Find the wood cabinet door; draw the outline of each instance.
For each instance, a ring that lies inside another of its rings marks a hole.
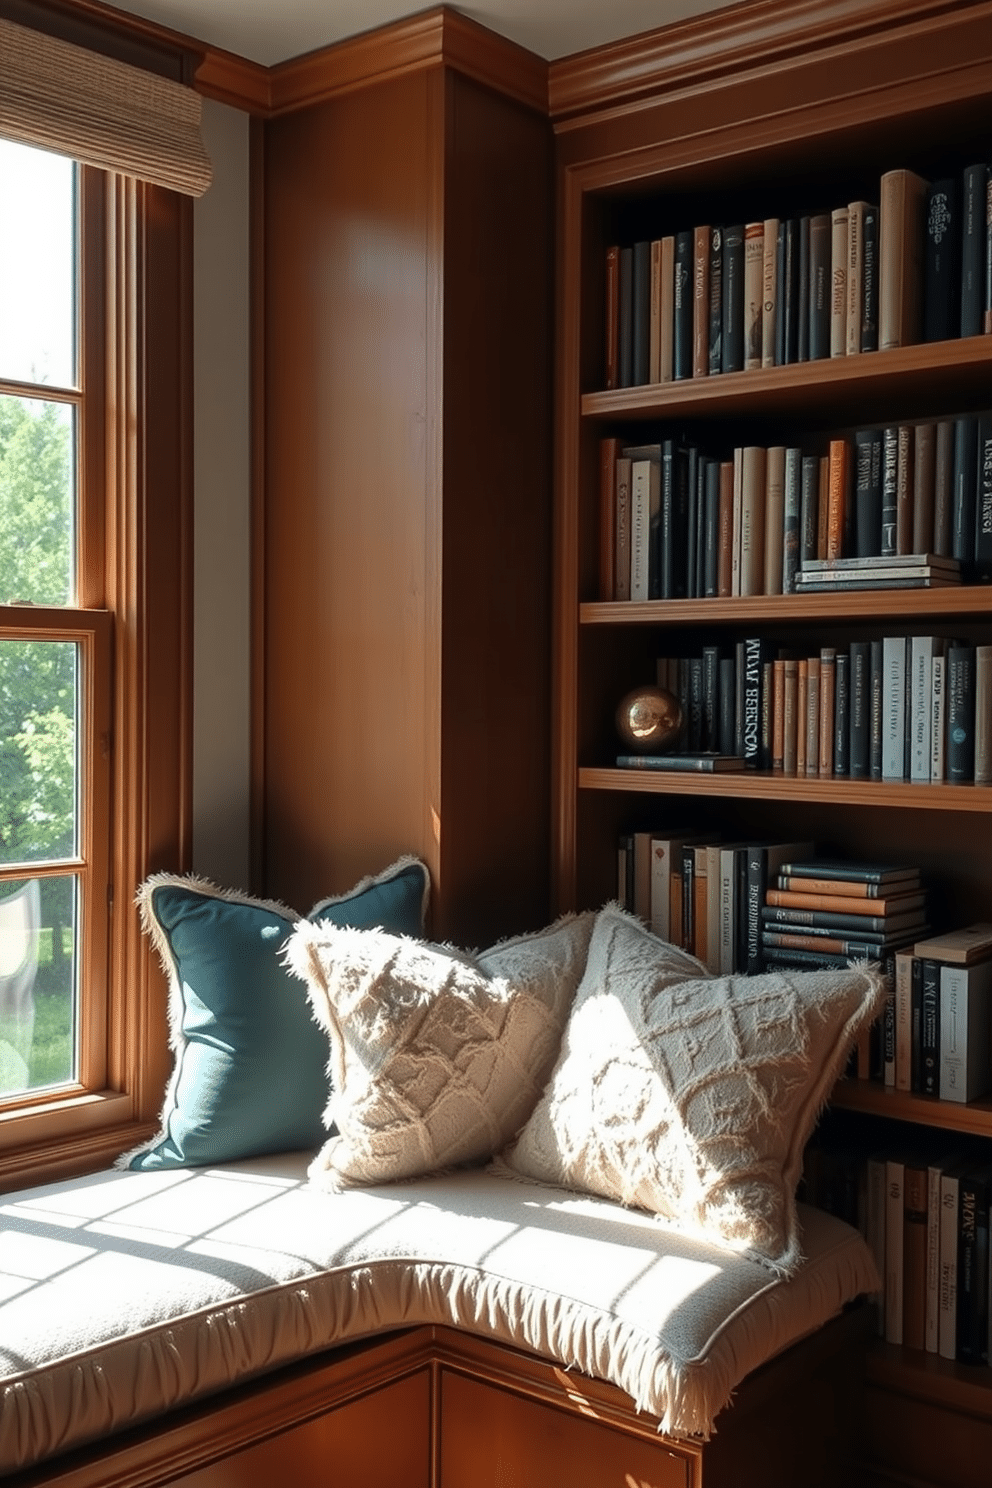
[[[475,1382],[446,1369],[441,1374],[441,1420],[439,1488],[554,1488],[567,1484],[569,1488],[695,1488],[694,1455],[682,1455],[660,1439],[656,1442],[626,1434],[602,1423],[565,1412],[492,1385]]]
[[[312,1488],[404,1488],[429,1488],[430,1376],[426,1368],[397,1382],[361,1396],[193,1472],[170,1481],[168,1488]]]

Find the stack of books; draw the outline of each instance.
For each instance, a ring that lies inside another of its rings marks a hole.
[[[992,925],[981,923],[926,939],[917,938],[912,946],[899,951],[894,958],[894,1044],[892,1069],[885,1072],[886,1081],[897,1089],[961,1104],[975,1100],[992,1090]]]
[[[864,558],[811,559],[802,561],[795,577],[795,592],[800,593],[889,589],[896,588],[935,588],[961,584],[961,563],[953,557],[927,553],[923,554],[894,554]]]
[[[918,867],[852,864],[816,859],[782,863],[766,892],[762,916],[762,958],[766,965],[845,967],[852,958],[887,962],[897,950],[913,943],[927,927],[927,896]]]

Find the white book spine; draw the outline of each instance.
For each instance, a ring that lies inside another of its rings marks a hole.
[[[940,1264],[940,1304],[938,1334],[938,1352],[941,1357],[953,1360],[956,1356],[956,1291],[958,1236],[958,1198],[959,1178],[954,1172],[945,1172],[941,1179]]]
[[[940,1099],[957,1103],[966,1103],[986,1093],[992,1081],[992,960],[970,966],[941,965],[939,1000],[939,1042],[940,1056],[938,1092]]]
[[[722,975],[732,974],[735,969],[736,947],[737,855],[735,848],[723,847],[720,856],[720,895],[719,918],[720,929],[719,970]]]
[[[889,1158],[886,1162],[886,1255],[885,1278],[885,1337],[888,1342],[901,1345],[903,1338],[903,1238],[904,1216],[904,1163]]]
[[[884,637],[883,644],[882,714],[882,780],[900,781],[905,778],[906,662],[906,641],[904,637]]]

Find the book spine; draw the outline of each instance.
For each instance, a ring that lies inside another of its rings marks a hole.
[[[881,540],[881,557],[897,554],[899,431],[897,426],[889,426],[883,432],[882,455]]]
[[[936,468],[936,421],[926,421],[914,427],[913,478],[913,533],[910,552],[927,554],[934,551],[934,519]]]
[[[983,307],[986,199],[988,179],[988,167],[984,162],[966,167],[962,180],[960,331],[962,337],[981,334],[983,330]]]
[[[650,241],[640,240],[633,244],[632,329],[632,385],[645,385],[650,379]]]
[[[675,233],[674,256],[673,326],[673,371],[675,381],[691,378],[693,362],[693,268],[694,232],[689,229]]]
[[[708,356],[708,369],[710,374],[719,374],[722,370],[723,238],[721,227],[713,227],[710,234]]]
[[[879,211],[877,206],[869,204],[865,210],[863,218],[863,280],[860,348],[863,353],[878,350],[879,247]]]
[[[912,552],[913,530],[913,468],[914,434],[910,425],[899,425],[897,440],[896,547],[896,553],[904,555]]]
[[[836,656],[835,673],[833,768],[835,777],[846,778],[850,772],[850,656],[848,651],[839,651]]]
[[[795,363],[798,359],[799,291],[799,221],[795,218],[788,218],[780,227],[784,240],[780,289],[782,296],[782,361],[787,364]]]
[[[798,220],[798,247],[797,354],[798,362],[809,361],[811,278],[810,250],[811,216],[803,215]]]
[[[777,330],[778,309],[777,286],[777,247],[779,218],[766,218],[763,224],[763,252],[762,271],[763,293],[762,334],[762,367],[774,366]]]
[[[974,577],[977,581],[987,583],[992,582],[992,410],[980,415],[976,422],[976,503]]]
[[[782,569],[781,593],[786,594],[795,593],[795,579],[800,560],[800,534],[802,515],[802,451],[796,447],[788,447],[785,453],[784,469]]]
[[[939,1017],[940,964],[929,958],[921,958],[921,1022],[920,1045],[920,1094],[938,1097],[940,1080]]]
[[[760,368],[762,364],[763,311],[764,221],[746,223],[744,230],[743,343],[745,371]]]
[[[723,228],[723,307],[722,330],[722,372],[743,371],[744,363],[744,224],[738,224]]]
[[[947,649],[946,692],[947,724],[945,755],[945,777],[949,783],[970,783],[974,777],[975,709],[974,705],[975,649],[968,643],[952,642]]]
[[[847,324],[848,222],[849,210],[846,205],[834,208],[831,214],[831,305],[830,328],[830,356],[835,357],[846,355],[847,343]]]
[[[908,1093],[912,1088],[912,993],[913,971],[915,957],[910,950],[896,952],[894,960],[895,1035],[895,1089]]]
[[[903,1285],[904,1307],[903,1343],[905,1347],[923,1350],[925,1346],[926,1272],[927,1204],[928,1175],[926,1167],[915,1162],[904,1165],[903,1261]]]
[[[960,315],[960,211],[959,184],[956,178],[946,178],[933,181],[926,192],[924,212],[924,274],[923,339],[928,342],[946,340],[958,334]]]
[[[861,328],[863,305],[863,229],[864,213],[868,204],[862,201],[850,202],[848,210],[847,258],[846,291],[847,295],[846,318],[846,355],[861,354]]]
[[[942,651],[937,651],[933,657],[931,663],[930,765],[930,779],[932,783],[942,783],[945,778],[946,698],[946,659]]]
[[[831,279],[831,221],[828,213],[813,215],[810,225],[809,360],[823,359],[830,355]]]
[[[693,267],[693,335],[692,376],[699,378],[709,374],[710,246],[711,228],[707,225],[694,228]]]
[[[829,453],[830,465],[826,559],[838,559],[844,556],[846,549],[845,539],[850,509],[850,446],[846,439],[830,440]]]
[[[619,383],[620,255],[621,251],[619,245],[612,245],[607,248],[605,258],[605,355],[604,386],[608,391],[617,388]]]
[[[989,1356],[988,1341],[989,1306],[989,1203],[988,1180],[982,1172],[969,1172],[960,1178],[957,1283],[957,1358],[960,1362],[978,1365],[987,1364]]]
[[[883,731],[882,780],[901,781],[905,776],[906,659],[906,638],[900,636],[883,638]]]
[[[764,576],[765,542],[766,472],[767,462],[766,450],[760,446],[745,446],[742,453],[741,472],[740,570],[740,594],[744,596],[761,594]]]
[[[600,497],[599,576],[599,597],[601,601],[613,601],[616,597],[617,490],[616,483],[616,463],[619,453],[619,439],[607,436],[600,441],[599,479]]]
[[[661,239],[660,266],[659,356],[658,382],[667,382],[674,379],[674,303],[675,281],[675,235],[666,235]]]
[[[882,780],[883,772],[883,700],[884,652],[882,639],[876,638],[869,642],[869,778]]]
[[[820,654],[819,733],[818,758],[818,773],[821,778],[831,778],[834,774],[834,741],[837,653],[835,648],[823,647]]]
[[[927,182],[909,170],[898,169],[883,173],[880,185],[879,250],[880,287],[879,292],[879,345],[882,350],[917,343],[922,327],[922,274],[924,201]]]
[[[887,1342],[899,1345],[903,1343],[903,1247],[904,1225],[904,1163],[895,1158],[887,1158],[886,1163],[886,1229],[885,1300],[885,1336]]]
[[[881,432],[875,429],[856,430],[854,438],[855,534],[855,556],[865,558],[881,555]]]
[[[869,744],[870,722],[870,650],[868,641],[854,641],[850,648],[850,725],[849,772],[852,779],[868,779],[870,775],[870,753]]]
[[[956,1328],[957,1300],[957,1250],[959,1223],[959,1173],[945,1170],[941,1175],[940,1196],[940,1301],[938,1331],[938,1353],[940,1357],[951,1360],[956,1358],[957,1345]]]
[[[974,781],[976,785],[992,785],[992,645],[976,645],[975,656],[975,728]]]
[[[933,553],[939,556],[952,556],[953,465],[954,461],[954,422],[950,419],[937,420],[934,465],[934,526]]]
[[[631,386],[633,382],[633,248],[625,245],[619,252],[618,371],[618,386],[622,388]]]
[[[661,383],[661,316],[662,294],[661,284],[662,268],[662,241],[658,239],[650,240],[649,289],[649,335],[648,380],[651,384]]]
[[[770,595],[782,593],[783,569],[785,486],[785,462],[786,452],[784,446],[771,446],[766,453],[766,467],[763,592]]]

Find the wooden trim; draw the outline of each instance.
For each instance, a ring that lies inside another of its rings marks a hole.
[[[270,117],[314,104],[366,86],[434,66],[449,66],[543,113],[547,108],[547,64],[530,52],[444,6],[333,45],[274,67],[270,73]]]
[[[267,116],[271,106],[271,69],[220,48],[207,47],[193,81],[195,91],[204,97],[236,108],[255,116]]]
[[[805,0],[784,7],[779,0],[748,0],[739,4],[555,61],[548,66],[549,114],[565,128],[587,123],[590,112],[627,106],[648,95],[695,87],[715,78],[776,64],[839,43],[850,44],[881,32],[890,37],[897,27],[921,26],[961,11],[974,14],[973,0],[878,0],[867,7],[862,0]],[[579,114],[586,116],[570,125],[568,117]]]
[[[265,133],[263,123],[253,118],[249,128],[249,299],[251,323],[249,355],[251,448],[250,453],[250,654],[249,879],[255,893],[263,893],[265,864],[266,743],[266,624],[267,602],[265,537],[266,531],[266,345],[265,292],[266,264]]]

